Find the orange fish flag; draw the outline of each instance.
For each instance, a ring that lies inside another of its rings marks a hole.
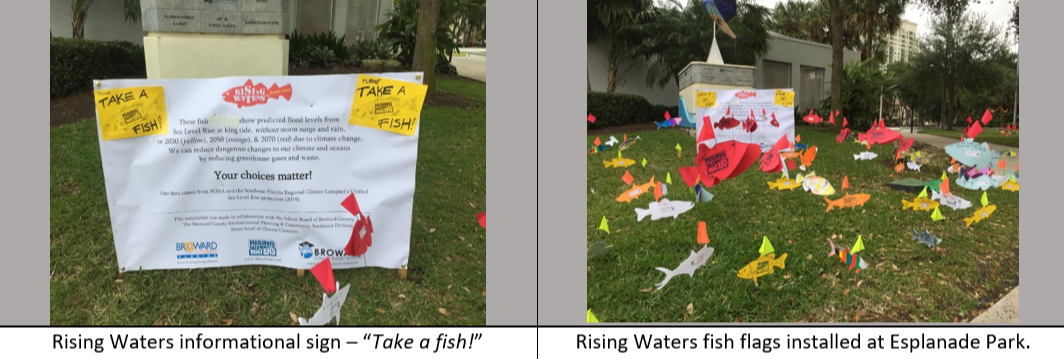
[[[810,166],[815,157],[817,153],[817,146],[811,146],[804,151],[800,157],[801,163],[802,163],[802,167],[806,167]]]
[[[703,123],[702,130],[698,137],[697,142],[699,143],[715,139],[715,133],[709,116],[705,116],[703,119]]]
[[[628,135],[624,134],[622,143],[625,142],[627,142],[627,136]]]
[[[593,143],[594,143],[595,146],[599,146],[601,145],[601,141],[599,137],[596,137],[596,138]]]
[[[706,227],[706,223],[704,221],[699,223],[697,242],[699,244],[709,244],[710,242],[708,236]]]
[[[1000,169],[1004,169],[1006,165],[1005,164],[1005,160],[1003,159],[999,161],[998,168]]]
[[[591,114],[589,114],[587,118],[588,122],[593,123],[595,123],[596,119],[596,117]]]
[[[844,179],[842,184],[841,189],[844,190],[850,187],[849,185],[848,176],[844,176]]]
[[[625,174],[622,177],[622,179],[626,184],[631,185],[634,180],[634,179],[630,173],[630,172],[626,170]]]
[[[800,140],[800,135],[796,135],[795,138],[795,143],[800,143],[801,139]]]
[[[946,180],[940,183],[940,189],[943,194],[947,194],[950,193],[950,187],[949,182],[950,181]]]
[[[900,173],[904,170],[905,166],[903,163],[900,163],[894,167],[895,171],[899,173]]]
[[[655,201],[659,201],[662,196],[663,196],[663,192],[662,185],[660,181],[658,181],[655,187],[654,193],[655,197]]]

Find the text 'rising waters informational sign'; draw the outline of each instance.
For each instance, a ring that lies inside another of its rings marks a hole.
[[[327,258],[339,269],[369,266],[400,269],[408,262],[421,106],[426,92],[419,72],[390,74],[154,80],[98,80],[95,94],[102,161],[118,263],[121,271],[260,265],[307,269]],[[354,242],[354,255],[344,252]]]
[[[703,123],[712,125],[716,142],[734,141],[759,145],[763,152],[769,151],[785,134],[789,141],[794,143],[794,89],[722,90],[698,89],[696,92],[697,100],[695,120],[697,133],[701,134]],[[706,117],[710,118],[708,124],[704,121]],[[706,145],[712,146],[713,142]]]

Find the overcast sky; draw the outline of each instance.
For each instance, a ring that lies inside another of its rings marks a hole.
[[[1009,22],[1012,16],[1013,8],[1010,0],[983,0],[978,4],[973,4],[969,6],[969,12],[982,13],[986,15],[987,20],[999,28],[999,31],[1003,37],[1008,29]],[[929,14],[918,5],[914,4],[907,5],[906,11],[901,17],[917,24],[918,32],[918,36],[926,36],[930,31],[930,27],[931,15]],[[784,0],[752,0],[771,9],[775,7],[777,3],[784,2]],[[1016,44],[1010,39],[1009,41],[1011,50],[1018,53],[1018,44]],[[686,1],[681,1],[681,3],[686,3]],[[662,1],[656,0],[657,3]]]

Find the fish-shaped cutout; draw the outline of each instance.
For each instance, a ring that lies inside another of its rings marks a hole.
[[[940,203],[928,198],[925,197],[921,198],[917,198],[911,201],[902,200],[903,204],[903,210],[909,209],[929,211],[934,209],[938,207]]]
[[[670,201],[667,199],[662,199],[657,202],[651,202],[648,209],[634,208],[637,215],[637,221],[640,221],[650,215],[651,220],[656,220],[669,217],[676,218],[681,214],[693,208],[694,206],[693,202],[677,201]]]
[[[597,242],[589,246],[587,252],[587,258],[589,259],[600,256],[605,255],[609,250],[613,248],[613,245],[607,245],[603,242]]]
[[[780,126],[780,125],[776,118],[774,112],[771,117],[772,119],[770,123],[773,126],[777,128]]]
[[[855,160],[870,160],[874,159],[879,156],[875,153],[866,151],[859,154],[855,154],[854,156]]]
[[[968,167],[983,168],[997,163],[1000,159],[1001,153],[996,151],[992,151],[987,143],[977,143],[972,139],[968,138],[963,141],[948,145],[945,148],[946,153],[960,163]]]
[[[719,121],[713,125],[714,128],[722,130],[732,129],[741,125],[741,122],[733,117],[728,116],[723,118]]]
[[[1015,192],[1019,190],[1019,184],[1015,181],[1009,180],[1004,183],[1001,187],[1002,189],[1010,191]]]
[[[806,170],[806,167],[810,166],[815,157],[817,153],[817,146],[811,146],[810,148],[804,151],[800,157],[802,165],[801,168],[802,170]]]
[[[755,132],[758,126],[756,121],[752,118],[749,118],[743,122],[742,126],[745,132],[750,133],[751,133]]]
[[[932,190],[931,200],[938,200],[940,204],[951,208],[955,210],[961,210],[969,208],[972,204],[970,201],[964,199],[950,193],[942,194],[941,192]]]
[[[836,137],[837,143],[841,144],[844,140],[850,136],[850,129],[848,128],[843,128],[840,132],[838,136]]]
[[[620,145],[620,150],[625,150],[633,145],[636,141],[641,139],[638,135],[636,138],[630,139]]]
[[[738,274],[738,278],[751,279],[757,284],[757,278],[763,276],[773,274],[775,268],[785,269],[785,261],[788,255],[785,253],[777,259],[775,253],[770,253],[767,255],[762,255],[756,260],[739,270]]]
[[[856,208],[858,206],[863,206],[870,198],[870,194],[859,194],[853,195],[847,194],[847,195],[837,200],[833,201],[827,198],[824,198],[828,205],[826,212],[830,211],[833,208],[840,208],[840,209],[848,207],[852,208]]]
[[[911,148],[911,147],[914,143],[914,138],[909,138],[900,142],[899,146],[898,153],[902,153],[906,151]]]
[[[760,168],[763,172],[777,172],[783,170],[783,162],[779,153],[791,145],[784,134],[777,143],[764,154],[762,156]]]
[[[774,182],[767,182],[769,189],[788,190],[792,190],[803,185],[801,182],[787,178],[781,178]]]
[[[613,136],[610,136],[610,140],[605,143],[608,146],[612,147],[620,141]]]
[[[897,173],[901,173],[905,168],[905,165],[902,163],[898,163],[894,168],[894,169]]]
[[[794,147],[795,150],[799,149],[806,150],[809,148],[809,145],[803,144],[795,144]]]
[[[906,165],[908,169],[918,171],[916,172],[920,172],[921,164],[918,164],[914,162],[906,162]]]
[[[914,234],[913,240],[927,245],[929,248],[936,247],[941,243],[941,239],[929,233],[926,229],[924,233],[919,233],[917,230],[913,229],[912,230]]]
[[[652,179],[646,183],[641,185],[635,185],[630,189],[621,194],[617,199],[618,202],[623,202],[630,203],[633,199],[637,198],[643,194],[648,192],[651,187],[655,186],[655,182],[653,176]]]
[[[869,143],[868,145],[884,144],[900,140],[904,137],[899,132],[889,129],[883,124],[881,119],[881,122],[864,134],[858,134],[858,140]]]
[[[752,165],[762,153],[759,145],[739,142],[732,140],[719,143],[710,148],[704,144],[700,144],[696,160],[696,166],[688,167],[681,167],[679,171],[683,179],[692,189],[699,178],[705,187],[710,187],[725,179],[736,177]]]
[[[603,161],[605,168],[615,167],[616,168],[622,168],[630,166],[635,164],[635,160],[631,159],[623,158],[615,158],[610,161]]]
[[[666,276],[663,281],[656,284],[656,290],[660,290],[662,288],[675,276],[683,274],[686,274],[692,277],[695,270],[703,266],[714,252],[714,248],[706,246],[697,252],[692,251],[688,258],[683,261],[676,269],[670,271],[666,268],[658,267],[657,270],[663,272]]]
[[[656,126],[657,124],[657,129],[674,127],[678,125],[681,121],[683,119],[679,118],[675,118],[660,122],[655,122]]]
[[[848,249],[842,249],[838,254],[840,262],[845,263],[850,269],[854,269],[857,274],[862,270],[867,268],[868,264],[862,258],[857,255],[853,253]]]
[[[813,109],[810,109],[810,110],[809,114],[808,114],[802,118],[805,122],[813,124],[817,124],[823,122],[823,118],[817,114],[814,113]]]
[[[969,177],[961,176],[955,182],[962,187],[972,190],[981,190],[985,191],[986,189],[998,186],[998,183],[990,176]]]
[[[1009,157],[1009,158],[1013,157],[1017,157],[1018,155],[1015,151],[1009,150],[1005,150],[1000,153],[1002,157]]]
[[[816,176],[814,172],[802,179],[803,189],[816,195],[827,196],[834,195],[836,192],[832,185],[827,180],[822,177]]]
[[[789,151],[787,152],[781,152],[782,158],[786,160],[790,160],[801,156],[801,152]]]
[[[977,223],[986,218],[996,210],[996,205],[990,205],[977,210],[973,216],[969,218],[965,218],[966,227],[970,227],[973,223]]]

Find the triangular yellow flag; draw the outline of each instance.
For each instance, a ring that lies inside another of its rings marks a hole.
[[[917,198],[926,198],[927,196],[927,188],[926,185],[920,194],[919,194]]]
[[[647,164],[647,160],[644,158],[643,157],[642,163],[642,167],[644,167],[645,168]]]
[[[667,176],[666,183],[671,185],[672,184],[671,177],[671,172],[666,174],[668,175]]]
[[[981,199],[981,203],[984,207],[988,205],[988,201],[987,194],[984,190],[984,192]]]
[[[944,218],[941,213],[938,207],[935,207],[935,209],[931,217],[934,220],[932,221],[937,221],[944,220]]]
[[[919,151],[917,151],[916,156],[918,158],[922,158],[921,152]]]
[[[618,158],[623,158],[622,155],[622,151],[620,150],[618,150]]]
[[[851,250],[850,252],[852,253],[856,253],[864,249],[863,240],[862,242],[862,238],[859,234],[857,241],[854,246]]]
[[[944,171],[941,178],[942,181],[947,181],[949,180],[947,175],[945,171]]]
[[[677,151],[681,151],[682,150],[680,145],[677,143],[676,147],[675,147]]]
[[[590,309],[588,309],[587,314],[587,323],[599,323],[599,322]]]
[[[607,220],[605,216],[603,216],[599,229],[604,231],[608,233],[610,233],[609,230]]]
[[[911,155],[910,158],[910,162],[916,162],[915,157],[915,155]]]
[[[766,255],[774,252],[774,249],[771,244],[767,238],[767,236],[763,237],[763,242],[759,251],[762,255]]]

